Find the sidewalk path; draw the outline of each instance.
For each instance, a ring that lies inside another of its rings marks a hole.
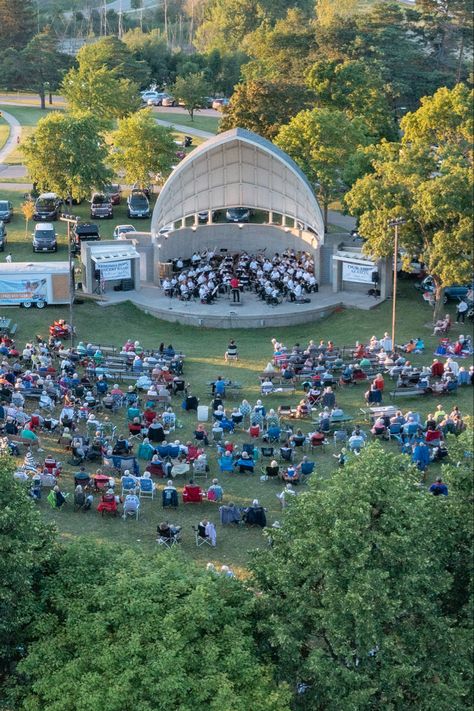
[[[9,136],[2,149],[0,149],[0,164],[5,163],[8,156],[15,148],[20,139],[22,130],[20,122],[11,114],[3,110],[2,111],[2,116],[9,125],[10,129]]]
[[[178,132],[206,139],[214,137],[217,134],[215,134],[192,127],[180,125],[173,122],[165,121],[160,119],[156,119],[156,121],[159,125],[174,129]]]

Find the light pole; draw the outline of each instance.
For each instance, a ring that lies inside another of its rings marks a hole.
[[[70,333],[70,345],[72,349],[74,346],[74,328],[73,307],[75,296],[75,285],[73,265],[73,256],[71,246],[71,234],[70,232],[71,224],[77,224],[79,218],[76,216],[62,213],[58,219],[67,223],[68,256],[69,268],[69,309]]]
[[[403,218],[395,218],[388,221],[388,226],[394,229],[394,244],[393,267],[393,283],[392,306],[392,329],[391,333],[392,345],[392,351],[396,350],[395,349],[396,322],[397,283],[398,252],[398,230],[399,226],[405,224],[406,220]]]

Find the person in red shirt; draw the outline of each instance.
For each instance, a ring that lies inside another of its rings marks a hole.
[[[432,376],[435,377],[442,377],[442,376],[444,372],[444,365],[439,360],[435,359],[431,367]]]
[[[230,285],[233,297],[233,302],[236,303],[240,302],[240,283],[238,278],[234,275],[230,281]]]

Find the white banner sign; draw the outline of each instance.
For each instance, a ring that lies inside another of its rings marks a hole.
[[[342,273],[342,277],[343,281],[372,284],[372,273],[376,270],[375,265],[364,265],[348,262],[343,262]]]
[[[131,276],[131,260],[122,260],[124,261],[119,261],[107,263],[99,263],[97,266],[101,273],[101,280],[106,281],[110,280],[129,279]]]

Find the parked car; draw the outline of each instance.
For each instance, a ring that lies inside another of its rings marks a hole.
[[[198,222],[202,224],[207,223],[208,221],[209,211],[205,210],[206,211],[202,211],[198,212]],[[219,212],[214,210],[211,211],[212,217],[212,222],[216,221],[217,217],[219,216]]]
[[[213,100],[212,104],[212,108],[216,110],[221,111],[230,104],[230,99],[226,98],[217,98]]]
[[[241,207],[236,208],[231,208],[227,209],[226,214],[226,221],[233,223],[244,223],[249,222],[250,218],[250,209]]]
[[[173,107],[177,105],[177,101],[176,100],[173,96],[169,95],[166,96],[161,99],[161,105],[164,107]]]
[[[153,186],[151,185],[141,185],[137,183],[132,184],[131,192],[137,191],[142,192],[146,195],[146,196],[149,200],[153,190]]]
[[[148,99],[146,103],[150,106],[161,106],[162,104],[163,99],[169,96],[167,93],[163,92],[158,92],[156,96]]]
[[[175,224],[171,223],[160,228],[158,235],[160,237],[167,238],[169,233],[174,230],[174,225]]]
[[[106,196],[111,200],[112,205],[117,205],[121,203],[122,191],[120,184],[111,184],[106,186],[105,186],[103,191]]]
[[[92,196],[90,214],[91,218],[110,219],[113,217],[113,208],[111,200],[105,193],[94,193]]]
[[[146,218],[150,217],[150,208],[149,201],[144,191],[140,190],[132,190],[127,200],[127,213],[129,218]]]
[[[124,224],[122,225],[118,225],[114,228],[113,235],[113,239],[119,239],[123,236],[125,236],[130,233],[137,232],[136,228],[132,225],[128,224]]]
[[[6,200],[0,200],[0,222],[6,223],[10,221],[13,215],[13,205],[10,201]]]
[[[460,285],[456,284],[446,287],[444,291],[444,300],[445,305],[449,301],[455,301],[465,297],[470,289],[474,289],[474,283],[467,285]],[[428,274],[422,281],[415,284],[415,288],[425,293],[427,292],[431,293],[435,293],[435,286],[433,277]]]
[[[34,253],[41,252],[57,252],[57,238],[54,226],[50,223],[42,223],[35,225],[32,237],[33,251]]]
[[[7,230],[5,225],[4,222],[0,222],[0,252],[4,252],[7,241]]]
[[[158,99],[160,95],[160,93],[155,90],[147,90],[142,92],[141,93],[141,98],[144,103],[148,103],[149,100],[153,101]]]
[[[54,193],[43,193],[36,199],[35,206],[35,211],[33,217],[34,220],[39,221],[53,221],[58,219],[60,209],[63,201]]]
[[[74,225],[72,235],[72,242],[71,249],[76,254],[80,252],[81,246],[81,242],[86,241],[96,241],[100,240],[100,234],[98,226],[92,223],[83,222],[79,222]]]

